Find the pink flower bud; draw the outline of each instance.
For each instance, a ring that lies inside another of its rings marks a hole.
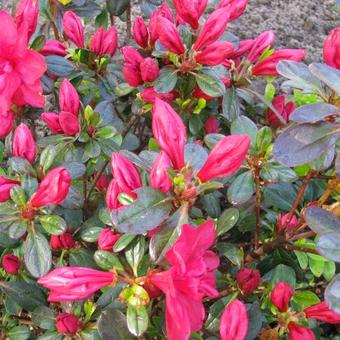
[[[95,32],[90,41],[90,50],[100,56],[108,55],[113,56],[116,51],[118,44],[118,36],[117,31],[115,27],[111,27],[106,32],[103,27],[99,27],[99,29]]]
[[[184,148],[186,141],[186,129],[181,118],[179,116],[172,108],[169,104],[160,99],[156,98],[155,104],[152,111],[152,129],[154,136],[161,148],[167,155],[171,161],[175,169],[180,170],[184,165]]]
[[[101,271],[89,268],[77,267],[59,267],[39,279],[38,283],[51,291],[47,301],[53,302],[74,301],[85,299],[103,287],[114,284],[116,280],[116,276],[114,273]]]
[[[29,128],[23,123],[22,123],[16,128],[13,139],[12,152],[14,156],[24,158],[28,160],[31,164],[33,164],[35,159],[36,153],[36,144],[34,140],[31,132]]]
[[[316,338],[314,332],[310,329],[297,324],[293,322],[290,322],[288,326],[289,330],[290,340],[315,340]]]
[[[167,93],[157,93],[154,88],[155,87],[147,87],[149,88],[144,88],[140,93],[142,100],[148,103],[150,103],[154,104],[157,97],[167,102],[170,103],[177,98],[178,98],[178,94],[176,91],[172,91]]]
[[[262,33],[255,39],[255,40],[247,58],[247,60],[251,63],[253,63],[258,60],[264,51],[265,50],[270,46],[271,46],[274,41],[275,37],[273,32],[271,31],[266,31]]]
[[[123,73],[124,78],[129,85],[135,87],[137,87],[143,84],[143,82],[140,70],[140,64],[143,60],[143,58],[141,54],[134,48],[129,46],[126,46],[121,49],[124,58]]]
[[[159,16],[157,19],[157,27],[159,38],[160,43],[170,51],[178,55],[182,55],[185,51],[185,47],[180,36],[178,31],[174,23],[163,17]]]
[[[63,17],[63,24],[64,30],[66,37],[78,47],[80,48],[84,48],[84,28],[80,19],[75,13],[71,11],[66,11]]]
[[[207,134],[214,133],[218,133],[220,129],[218,120],[217,119],[215,116],[210,116],[207,120],[204,126],[205,131]]]
[[[294,103],[294,102],[289,101],[291,102],[286,103],[286,97],[282,95],[278,96],[277,96],[273,99],[272,104],[274,107],[286,122],[288,123],[290,115],[295,111],[296,107]],[[267,114],[267,120],[271,127],[275,129],[283,125],[276,115],[271,109],[268,109]]]
[[[51,130],[53,134],[63,133],[64,132],[60,124],[59,117],[59,115],[55,113],[51,112],[45,112],[43,113],[42,114],[42,119],[47,125]]]
[[[14,115],[12,111],[8,111],[8,113],[7,115],[3,115],[0,111],[0,138],[6,137],[11,131],[13,127],[14,123]]]
[[[252,47],[254,43],[254,40],[250,39],[246,40],[244,40],[240,41],[239,47],[238,50],[233,53],[230,57],[230,59],[236,60],[246,54]]]
[[[57,40],[51,39],[47,39],[45,42],[44,46],[40,49],[39,53],[45,56],[54,55],[64,57],[67,55],[66,46],[61,42]]]
[[[304,58],[306,54],[305,50],[299,49],[282,49],[284,50],[279,50],[275,52],[271,55],[265,59],[256,64],[252,69],[252,74],[258,76],[277,76],[278,74],[276,67],[279,61],[283,60],[287,60],[299,62]]]
[[[69,313],[60,313],[56,318],[56,328],[58,332],[59,333],[64,334],[73,335],[79,331],[83,326],[82,322],[73,314]]]
[[[10,199],[10,192],[13,187],[19,184],[20,184],[20,182],[6,178],[7,177],[0,176],[0,203],[5,202]]]
[[[229,42],[223,41],[218,41],[209,45],[200,53],[195,57],[195,59],[198,63],[213,66],[221,64],[224,60],[231,56],[234,50],[233,44]]]
[[[194,45],[193,44],[193,49],[197,51],[201,51],[219,39],[223,34],[226,28],[227,24],[230,20],[227,8],[221,8],[216,10],[210,14],[202,28]]]
[[[133,26],[133,35],[136,42],[139,46],[143,48],[147,48],[149,43],[149,35],[147,27],[142,17],[138,16],[135,19]]]
[[[40,184],[36,192],[32,197],[30,201],[30,205],[35,208],[37,208],[48,205],[56,205],[64,201],[69,191],[71,183],[71,178],[69,172],[63,167],[57,167],[49,172],[43,179]]]
[[[236,299],[229,303],[225,309],[222,315],[220,322],[220,327],[219,327],[221,338],[223,340],[232,340],[230,339],[239,340],[243,340],[246,338],[248,331],[248,317],[246,307],[240,300]]]
[[[20,266],[20,259],[16,256],[13,254],[7,254],[3,256],[2,261],[2,266],[6,273],[10,274],[15,275],[18,273]]]
[[[144,82],[153,82],[158,78],[159,74],[159,69],[158,64],[156,60],[148,57],[143,60],[140,64],[140,66],[141,76]]]
[[[124,192],[129,193],[138,188],[142,187],[142,181],[139,173],[133,163],[123,156],[117,152],[113,152],[112,155],[111,166],[111,170],[113,178],[117,182]]]
[[[289,229],[294,229],[298,224],[298,220],[296,216],[294,214],[292,217],[290,220],[290,221],[286,227],[286,228],[284,228],[285,225],[289,215],[291,214],[287,213],[281,216],[280,216],[277,227],[279,232],[285,231],[283,230],[287,228],[288,230],[289,232]]]
[[[102,175],[101,175],[96,184],[97,189],[101,192],[103,192],[107,187],[109,182],[108,181],[108,177],[104,174]],[[96,172],[95,175],[97,174]]]
[[[228,176],[236,172],[241,166],[247,154],[250,144],[250,140],[249,136],[245,135],[231,135],[224,138],[217,143],[210,153],[204,165],[197,174],[197,176],[201,181],[205,182],[215,178],[219,178],[223,177]]]
[[[218,6],[217,8],[219,8],[228,7],[229,11],[230,21],[232,21],[240,17],[244,12],[248,4],[249,0],[222,0]]]
[[[274,287],[271,293],[271,302],[278,308],[280,312],[286,312],[288,308],[289,302],[292,297],[294,293],[294,290],[288,283],[284,282],[278,282]]]
[[[27,31],[27,39],[28,41],[36,30],[38,20],[39,10],[39,0],[20,0],[16,8],[15,20],[17,26],[18,32]]]
[[[76,136],[80,129],[79,125],[78,116],[76,116],[72,113],[63,111],[59,113],[59,123],[62,130],[67,136]]]
[[[113,251],[113,247],[117,241],[118,241],[121,236],[120,234],[116,233],[110,229],[108,228],[104,228],[100,233],[98,239],[98,249],[103,250],[110,251],[112,252]]]
[[[209,0],[174,0],[173,3],[175,7],[177,13],[184,22],[186,22],[195,30],[199,28],[199,20],[205,9],[207,5],[208,1]]]
[[[336,313],[329,308],[326,303],[324,301],[309,307],[304,310],[305,316],[309,319],[314,319],[328,323],[333,324],[339,324],[340,322],[340,314]]]
[[[328,65],[337,69],[340,69],[340,27],[337,27],[332,30],[324,42],[323,50],[323,54],[324,62]]]
[[[74,87],[69,80],[66,79],[65,78],[61,84],[59,92],[59,103],[61,111],[65,111],[71,113],[76,116],[78,116],[79,111],[80,107],[80,101],[79,96],[76,89]]]
[[[123,192],[125,192],[120,187],[116,180],[112,179],[114,180],[111,180],[107,189],[105,200],[107,206],[109,210],[115,210],[121,207],[122,206],[119,201],[118,199],[118,195]]]
[[[238,285],[239,288],[243,295],[247,296],[248,295],[252,293],[258,286],[260,282],[261,278],[259,271],[257,270],[252,269],[248,268],[243,268],[237,273],[236,278]]]
[[[153,188],[164,192],[168,192],[170,189],[172,185],[171,179],[168,174],[167,170],[171,167],[171,162],[166,153],[165,152],[161,152],[157,157],[153,164],[150,174],[150,183]]]
[[[53,250],[70,249],[74,248],[74,247],[76,243],[71,232],[67,231],[60,235],[52,235],[50,239],[50,245]]]

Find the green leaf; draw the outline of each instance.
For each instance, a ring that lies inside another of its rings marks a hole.
[[[340,243],[339,232],[335,233],[330,233],[321,235],[317,244],[317,249],[319,250],[320,254],[329,259],[336,262],[340,262]]]
[[[22,187],[18,186],[14,186],[10,191],[10,196],[13,201],[19,206],[23,206],[26,204],[27,200],[25,192]]]
[[[119,252],[123,250],[135,239],[136,235],[127,234],[123,234],[118,240],[115,244],[113,248],[114,252]]]
[[[283,281],[289,283],[294,289],[296,285],[296,275],[294,269],[288,266],[283,264],[279,264],[273,269],[272,273],[271,282],[274,286],[277,282]]]
[[[295,251],[294,252],[297,257],[299,264],[301,268],[301,269],[306,270],[308,266],[309,260],[307,254],[303,252]]]
[[[46,329],[51,329],[55,327],[55,312],[51,309],[45,306],[40,306],[35,309],[34,310],[32,314],[32,321],[33,323],[41,328]]]
[[[230,243],[219,243],[218,245],[217,243],[217,248],[220,255],[224,256],[235,265],[239,268],[241,267],[243,260],[244,254],[243,250]]]
[[[114,91],[115,95],[117,95],[119,97],[125,96],[131,93],[134,89],[134,87],[132,87],[126,83],[122,83],[115,87]]]
[[[297,304],[299,308],[298,307],[299,311],[301,309],[302,310],[308,307],[316,304],[320,302],[320,300],[318,296],[314,293],[310,291],[296,291],[292,299],[293,299],[293,302]]]
[[[235,178],[232,183],[228,189],[227,194],[229,202],[234,205],[244,203],[248,201],[252,197],[255,192],[255,185],[252,171],[246,171]]]
[[[38,278],[48,273],[51,267],[52,263],[52,256],[50,247],[48,242],[43,234],[37,232],[35,233],[29,233],[23,246],[24,256],[24,260],[26,267],[33,277]]]
[[[239,99],[237,95],[237,91],[235,87],[231,87],[226,90],[226,92],[223,96],[222,107],[222,112],[224,117],[230,122],[234,120],[235,118],[239,117],[241,111]]]
[[[296,198],[297,194],[295,187],[290,183],[275,183],[277,184],[272,184],[265,187],[263,194],[265,199],[265,203],[269,206],[273,206],[278,208],[284,211],[289,211],[291,208],[293,203]]]
[[[149,319],[147,311],[145,307],[146,306],[134,307],[130,305],[129,305],[127,309],[127,325],[129,330],[132,334],[136,336],[140,336],[147,330],[148,326]]]
[[[216,77],[212,76],[211,74],[199,73],[200,74],[195,74],[195,77],[198,85],[201,90],[206,94],[212,97],[218,97],[222,96],[225,92],[225,87],[222,81]]]
[[[7,337],[8,335],[11,340],[25,340],[29,338],[30,338],[31,334],[30,331],[27,326],[17,326],[12,328],[7,332]]]
[[[176,86],[178,78],[177,74],[175,69],[171,67],[165,67],[161,69],[159,76],[155,83],[155,91],[158,93],[166,93],[172,91]]]
[[[326,103],[314,103],[305,105],[299,107],[290,115],[289,120],[299,123],[315,123],[323,120],[328,116],[335,115],[339,115],[339,108],[333,105]]]
[[[236,135],[247,135],[250,137],[251,141],[251,145],[254,146],[256,142],[256,140],[258,129],[255,123],[247,117],[245,116],[240,116],[233,120],[230,129],[231,134]]]
[[[189,164],[193,167],[194,170],[199,171],[205,162],[208,156],[208,154],[206,150],[201,146],[197,144],[193,143],[189,143],[185,145],[184,156],[185,154],[185,162]]]
[[[309,260],[309,265],[310,269],[315,277],[320,278],[324,270],[325,262],[325,260],[320,256],[312,254],[308,254]]]
[[[8,159],[8,168],[10,172],[14,172],[20,174],[24,174],[33,176],[35,175],[35,171],[32,166],[26,159],[18,157],[12,157]]]
[[[127,327],[127,323],[126,318],[124,314],[118,310],[114,309],[107,309],[102,312],[97,322],[97,326],[98,332],[102,340],[131,340],[131,334]]]
[[[39,217],[39,222],[40,220],[41,225],[46,232],[53,235],[60,235],[64,233],[66,231],[67,227],[66,223],[64,219],[57,215],[45,215]]]
[[[91,268],[98,269],[98,267],[95,262],[93,258],[93,253],[91,250],[82,248],[83,249],[72,249],[69,253],[69,264],[70,266],[89,267]]]
[[[39,286],[35,284],[25,283],[27,282],[6,281],[8,282],[0,282],[0,287],[4,293],[14,300],[17,304],[23,308],[28,311],[32,311],[36,308],[40,306],[46,305],[46,298],[43,292]]]
[[[272,132],[270,128],[266,126],[263,126],[258,132],[256,138],[256,145],[258,149],[259,153],[265,152],[269,147],[271,145],[272,139]]]
[[[44,35],[38,35],[34,40],[31,45],[31,49],[38,51],[44,46],[46,39]]]
[[[145,241],[144,237],[141,237],[136,239],[131,243],[129,245],[126,249],[125,252],[125,256],[127,261],[131,267],[135,276],[137,277],[138,275],[138,266],[144,255],[145,249]]]
[[[340,71],[333,67],[331,67],[325,64],[317,63],[312,63],[309,67],[310,72],[317,78],[319,79],[337,93],[337,95],[340,95]]]
[[[114,269],[118,271],[122,271],[125,269],[124,268],[119,259],[117,255],[116,255],[111,252],[103,250],[97,250],[94,255],[94,259],[98,266],[103,269],[108,271]]]
[[[48,72],[59,77],[64,77],[62,78],[69,76],[72,72],[74,70],[73,65],[71,62],[64,58],[59,56],[46,56],[45,59]]]
[[[277,182],[291,182],[298,179],[298,177],[295,172],[295,171],[290,168],[280,164],[275,163],[271,163],[267,162],[262,168],[260,172],[260,176],[263,180]]]
[[[169,214],[172,208],[171,204],[163,193],[149,187],[146,187],[135,190],[138,197],[133,203],[126,207],[112,212],[112,219],[117,228],[121,233],[138,234],[142,234],[161,224]]]
[[[329,261],[325,263],[323,274],[322,274],[324,278],[328,281],[330,281],[334,276],[336,272],[336,267],[334,262],[330,261]]]
[[[328,306],[335,312],[340,314],[340,274],[337,274],[337,276],[335,276],[331,282],[327,287],[325,291],[325,300]]]
[[[305,214],[305,218],[308,225],[314,232],[320,235],[330,233],[337,233],[340,229],[340,222],[338,218],[333,214],[319,207],[311,207],[306,209]]]
[[[116,16],[121,16],[126,10],[130,3],[130,0],[106,0],[107,9],[110,14]]]
[[[233,228],[236,224],[239,218],[240,214],[239,215],[239,210],[235,208],[227,208],[221,215],[218,220],[217,225],[217,236],[219,236],[227,232]]]

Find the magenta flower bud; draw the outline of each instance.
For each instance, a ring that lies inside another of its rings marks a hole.
[[[75,248],[73,247],[77,244],[76,243],[71,232],[70,231],[66,231],[61,235],[52,235],[50,239],[50,245],[53,250],[70,249]]]
[[[64,132],[60,124],[59,117],[59,115],[55,113],[51,112],[45,112],[43,113],[42,114],[42,119],[47,125],[51,130],[53,134],[63,133]]]
[[[104,228],[100,233],[98,239],[98,249],[103,250],[110,251],[112,252],[113,251],[113,247],[117,241],[118,241],[121,236],[120,234],[116,233],[110,229],[108,228]]]
[[[66,11],[63,17],[63,24],[64,30],[66,37],[78,47],[80,48],[84,48],[84,28],[80,18],[73,12],[71,11]]]
[[[55,323],[57,331],[62,334],[73,335],[77,333],[83,326],[82,322],[73,314],[69,313],[61,313],[56,317],[56,321]]]
[[[243,295],[247,296],[248,295],[252,293],[258,286],[260,282],[261,278],[259,271],[257,270],[252,269],[248,268],[243,268],[237,273],[236,278],[238,285],[239,288]]]
[[[99,27],[99,29],[95,32],[90,41],[90,50],[95,53],[99,56],[109,55],[112,56],[115,54],[118,44],[118,35],[117,31],[115,27],[111,27],[106,32],[103,27]]]
[[[299,62],[305,57],[307,51],[300,49],[282,49],[284,50],[279,50],[275,52],[271,55],[265,59],[256,64],[252,69],[252,74],[258,76],[277,76],[278,74],[276,67],[280,60],[287,60]]]
[[[140,68],[142,80],[145,82],[153,82],[158,78],[159,74],[159,69],[158,64],[156,60],[148,57],[143,60],[140,64]]]
[[[207,134],[214,133],[218,133],[220,130],[219,123],[216,117],[214,116],[212,116],[208,118],[204,126],[204,129]]]
[[[247,60],[251,63],[253,63],[257,61],[265,50],[270,46],[271,46],[274,41],[275,37],[273,32],[271,31],[266,31],[262,33],[255,39],[255,40],[251,49],[247,57]]]
[[[33,137],[30,129],[23,122],[16,128],[13,139],[12,152],[14,156],[24,158],[33,164],[35,159],[36,153],[36,144]]]
[[[224,41],[218,41],[209,45],[195,57],[195,59],[198,63],[207,65],[212,66],[218,65],[220,64],[233,54],[234,48],[232,43]]]
[[[18,274],[18,273],[20,266],[20,260],[16,255],[12,254],[5,254],[2,259],[2,266],[5,271],[9,274],[14,275]]]
[[[158,15],[157,22],[157,27],[159,38],[160,43],[171,52],[176,53],[174,54],[180,55],[184,53],[185,51],[185,47],[180,36],[178,31],[174,23],[163,17],[159,16]]]
[[[190,25],[195,30],[199,28],[199,20],[204,11],[207,5],[208,1],[209,0],[194,0],[196,1],[188,0],[174,0],[173,3],[175,7],[177,13],[182,20]]]
[[[292,297],[294,293],[294,289],[287,283],[285,282],[278,282],[274,287],[270,295],[271,301],[279,310],[281,312],[286,312],[288,308],[289,302]]]
[[[219,8],[228,7],[229,11],[230,21],[232,21],[240,17],[244,12],[248,4],[249,0],[222,0],[219,4],[217,8]]]
[[[135,19],[133,26],[133,35],[136,42],[140,47],[144,48],[144,49],[148,47],[149,41],[149,35],[147,27],[142,17],[138,16]]]
[[[11,131],[14,125],[14,115],[12,111],[7,111],[9,112],[5,115],[2,115],[0,111],[0,138],[6,137]]]
[[[113,285],[116,281],[116,274],[97,270],[89,268],[77,267],[60,267],[50,272],[46,275],[40,278],[37,282],[44,287],[50,290],[50,294],[47,301],[53,302],[75,301],[87,298],[98,290],[106,286]]]
[[[108,184],[109,184],[107,175],[103,174],[102,174],[98,180],[96,184],[97,189],[101,192],[102,192],[107,188]],[[95,176],[97,173],[96,171]]]
[[[237,171],[241,166],[249,149],[250,145],[250,140],[249,136],[245,135],[232,135],[225,137],[217,143],[210,153],[205,163],[198,173],[197,172],[197,177],[203,182],[209,181],[211,179],[225,177],[231,175]]]
[[[326,302],[323,301],[319,303],[311,306],[305,309],[304,312],[307,318],[310,319],[315,319],[324,322],[332,324],[339,324],[340,322],[340,314],[336,313],[333,311],[327,306]]]
[[[40,184],[37,190],[33,195],[30,201],[31,207],[36,208],[42,207],[48,205],[56,205],[64,201],[69,191],[71,183],[71,177],[68,171],[63,167],[57,167],[49,172],[43,179]]]
[[[143,60],[143,57],[135,48],[128,46],[121,48],[121,51],[124,57],[123,74],[124,78],[129,85],[135,87],[137,87],[143,84],[143,82],[140,70],[140,64]]]
[[[286,227],[285,226],[286,223],[289,215],[291,214],[287,213],[281,216],[280,217],[277,225],[278,229],[279,232],[283,232],[286,228],[288,230],[296,228],[298,225],[298,220],[296,216],[294,214],[291,218],[290,221]]]
[[[59,122],[60,126],[64,133],[68,136],[76,136],[80,129],[79,124],[78,117],[73,114],[69,112],[62,111],[59,115]]]
[[[150,174],[150,182],[151,186],[155,189],[157,189],[163,192],[168,192],[172,186],[172,182],[170,177],[167,171],[171,166],[171,162],[166,153],[165,152],[161,152],[157,157],[153,164]]]
[[[157,93],[154,88],[155,87],[147,87],[149,88],[144,88],[140,93],[142,100],[148,103],[154,104],[157,97],[167,102],[170,103],[177,98],[178,98],[178,94],[176,91],[172,91],[167,93]]]
[[[154,136],[161,148],[168,156],[176,170],[180,170],[184,165],[184,148],[186,141],[186,129],[181,118],[172,108],[169,104],[158,98],[156,98],[152,113],[152,129]]]
[[[123,192],[124,192],[117,182],[117,181],[113,179],[110,182],[107,189],[105,198],[106,206],[107,206],[109,210],[115,210],[121,207],[123,205],[119,202],[118,197],[118,195]]]
[[[193,49],[197,51],[202,51],[202,50],[218,40],[223,34],[226,28],[227,24],[230,20],[227,8],[221,8],[216,10],[210,14],[202,28],[194,45],[193,44]]]
[[[0,176],[0,203],[5,202],[10,199],[10,192],[13,187],[20,184],[20,182],[11,179],[5,178],[7,177]]]
[[[323,54],[324,62],[328,65],[337,69],[340,69],[340,27],[338,27],[333,29],[325,40],[324,43],[323,50]]]
[[[314,333],[311,329],[302,326],[293,322],[290,322],[288,326],[289,332],[290,340],[315,340],[316,338]]]
[[[76,89],[75,88],[68,79],[64,79],[62,83],[61,84],[59,92],[59,104],[61,111],[65,111],[71,113],[76,116],[78,116],[79,111],[80,107],[80,99]]]
[[[278,96],[277,96],[273,99],[272,104],[274,107],[286,122],[288,123],[290,115],[295,111],[296,107],[294,102],[290,101],[286,103],[286,97],[282,95]],[[268,122],[271,127],[275,129],[283,125],[281,122],[274,112],[270,109],[268,109],[266,117]]]
[[[25,32],[27,29],[27,39],[29,40],[33,34],[36,30],[38,20],[39,10],[39,0],[20,0],[16,8],[15,19],[18,31],[20,32],[24,30]]]
[[[39,53],[45,56],[54,55],[65,57],[67,54],[67,49],[65,45],[61,42],[57,40],[51,39],[47,39],[45,42],[44,46],[40,49]]]
[[[252,47],[254,43],[254,40],[250,39],[246,40],[244,40],[240,41],[239,47],[238,50],[233,53],[230,57],[230,59],[236,60],[244,55],[248,52],[249,52]]]
[[[219,328],[221,337],[222,340],[229,340],[233,339],[238,340],[243,340],[246,338],[248,331],[248,322],[249,324],[247,312],[245,305],[240,300],[236,299],[231,302],[228,305],[225,309],[222,315]]]

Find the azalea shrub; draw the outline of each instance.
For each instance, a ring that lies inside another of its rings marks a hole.
[[[130,0],[109,0],[105,3],[92,0],[19,0],[13,13],[0,10],[0,255],[0,339],[100,339],[107,340],[146,339],[205,339],[214,340],[289,339],[294,340],[339,339],[340,309],[340,204],[340,27],[332,29],[324,43],[322,63],[304,64],[305,50],[298,46],[294,49],[274,49],[275,33],[268,31],[241,41],[227,26],[245,12],[249,0],[203,0],[141,1],[142,16],[132,17]]]

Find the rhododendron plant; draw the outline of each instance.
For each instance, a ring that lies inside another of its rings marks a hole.
[[[239,340],[266,339],[335,339],[339,332],[340,316],[339,272],[340,126],[339,28],[329,28],[318,63],[307,64],[303,61],[308,46],[276,46],[274,31],[265,30],[256,35],[236,20],[247,10],[248,0],[146,0],[134,2],[127,0],[63,0],[53,1],[19,0],[12,12],[0,10],[0,339],[166,339],[173,340],[206,339]],[[232,32],[236,25],[242,33],[242,40]]]

